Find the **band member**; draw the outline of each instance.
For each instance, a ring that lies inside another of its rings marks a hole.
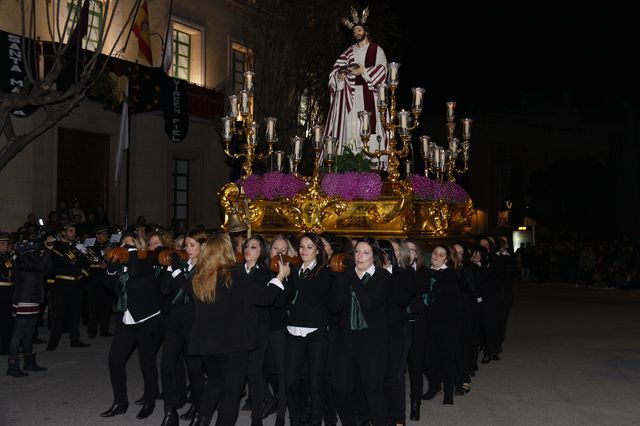
[[[82,301],[84,288],[88,274],[89,264],[89,259],[75,247],[76,227],[74,223],[67,223],[60,229],[59,240],[53,245],[53,270],[55,278],[53,289],[55,306],[54,311],[53,325],[47,349],[55,352],[64,329],[68,327],[71,340],[71,347],[89,347],[90,345],[85,343],[80,340],[79,326],[81,317]]]
[[[14,256],[10,249],[10,239],[9,234],[3,233],[0,236],[0,355],[6,355],[9,351],[9,342],[11,337],[13,320],[11,313],[11,306],[14,282],[13,280]]]
[[[194,300],[196,311],[189,342],[189,354],[202,356],[207,376],[207,382],[203,396],[200,401],[198,418],[192,423],[201,426],[209,426],[214,410],[218,411],[217,426],[231,426],[235,424],[238,414],[241,395],[247,372],[249,351],[258,347],[258,315],[255,310],[256,305],[265,306],[270,305],[282,290],[280,282],[291,272],[287,264],[280,264],[278,276],[272,281],[256,279],[259,268],[247,273],[246,264],[236,264],[236,258],[230,238],[226,234],[213,236],[205,243],[198,261],[198,268],[192,280],[190,295]]]
[[[330,310],[341,313],[335,349],[332,354],[332,376],[338,413],[342,424],[350,426],[356,425],[356,404],[353,397],[357,382],[361,385],[365,396],[372,424],[376,426],[387,425],[387,407],[384,389],[384,376],[387,359],[387,351],[380,349],[388,346],[388,335],[387,303],[391,289],[392,281],[391,274],[383,268],[383,256],[374,239],[364,238],[357,241],[355,248],[355,268],[350,268],[340,276],[336,277],[335,290],[331,298]]]
[[[189,336],[195,315],[195,305],[187,290],[192,286],[192,278],[196,271],[197,260],[203,246],[207,239],[206,233],[198,231],[192,231],[184,239],[186,253],[188,254],[188,261],[182,261],[176,253],[172,255],[172,264],[163,273],[161,291],[170,301],[167,324],[162,347],[161,375],[164,394],[165,416],[162,426],[179,425],[177,410],[185,401],[180,402],[181,394],[178,384],[178,369],[184,370],[183,358],[186,357],[187,371],[191,385],[192,408],[185,414],[190,413],[189,418],[193,418],[196,414],[196,410],[204,388],[204,375],[201,358],[194,356],[190,356],[186,354],[189,343]]]
[[[127,265],[108,263],[105,285],[113,289],[117,296],[117,315],[115,331],[109,353],[109,370],[114,399],[112,406],[106,411],[101,413],[101,417],[110,417],[126,413],[128,406],[126,375],[126,364],[136,345],[139,353],[139,363],[144,383],[144,393],[142,399],[142,407],[137,415],[138,419],[145,419],[153,413],[159,390],[156,352],[161,338],[160,295],[159,287],[155,281],[153,260],[138,258],[138,250],[145,250],[145,242],[134,234],[124,234],[121,245],[129,250]]]
[[[305,384],[308,380],[311,414],[310,425],[321,425],[323,420],[324,404],[324,378],[329,347],[327,329],[329,314],[326,304],[332,286],[332,273],[327,267],[328,258],[320,237],[315,234],[304,234],[300,240],[299,253],[303,263],[299,268],[295,268],[289,279],[289,284],[294,293],[294,297],[292,301],[286,336],[286,367],[285,367],[291,424],[295,426],[303,424],[303,409],[306,405],[307,391]]]
[[[109,337],[113,335],[109,332],[109,324],[111,316],[113,301],[112,292],[105,288],[104,282],[106,271],[106,263],[104,259],[104,253],[109,241],[109,230],[107,225],[100,225],[95,228],[95,242],[93,246],[86,249],[93,254],[91,261],[88,280],[89,311],[88,334],[89,338],[94,338],[97,336],[99,327],[100,336]]]

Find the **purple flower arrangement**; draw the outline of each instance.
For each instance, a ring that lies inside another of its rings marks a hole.
[[[453,182],[443,182],[441,183],[421,175],[411,175],[409,179],[413,188],[414,198],[418,200],[433,200],[442,199],[447,202],[456,203],[464,203],[469,197],[468,193],[459,185]]]
[[[332,196],[338,196],[346,200],[351,200],[360,199],[369,201],[378,199],[382,192],[382,181],[380,177],[377,173],[363,172],[347,172],[343,173],[329,173],[324,175],[322,182],[322,188],[327,195]]]
[[[343,173],[329,173],[324,175],[322,181],[322,189],[328,196],[337,196],[347,200],[365,200],[370,201],[378,199],[381,195],[383,186],[381,178],[377,173],[363,172],[347,172]],[[244,191],[248,199],[260,199],[273,200],[279,198],[292,198],[306,187],[304,179],[292,173],[286,174],[279,172],[270,172],[263,175],[251,175],[244,181]],[[409,179],[413,188],[414,198],[418,200],[436,200],[441,199],[451,203],[462,203],[469,199],[468,193],[459,185],[453,182],[438,182],[421,175],[410,175]]]
[[[302,178],[294,174],[284,174],[280,172],[270,172],[263,175],[251,175],[244,181],[244,191],[248,199],[263,199],[272,200],[278,198],[291,198],[307,186]]]

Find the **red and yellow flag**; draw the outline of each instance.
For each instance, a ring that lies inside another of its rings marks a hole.
[[[144,0],[139,10],[134,24],[132,30],[138,41],[139,52],[138,53],[138,57],[144,59],[153,67],[153,62],[150,37],[149,18],[147,0]]]

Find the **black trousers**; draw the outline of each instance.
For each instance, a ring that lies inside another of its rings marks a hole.
[[[13,319],[11,314],[12,310],[11,302],[13,293],[13,287],[7,286],[0,286],[0,354],[5,354],[9,353],[10,340],[12,335]]]
[[[507,325],[513,303],[513,292],[511,291],[506,293],[501,302],[500,316],[499,320],[498,331],[498,352],[502,352],[502,345],[504,341],[506,332]]]
[[[331,358],[332,370],[332,379],[337,410],[342,424],[346,426],[356,426],[356,416],[357,404],[353,397],[358,382],[361,386],[365,397],[370,418],[373,426],[386,426],[388,417],[387,412],[387,406],[384,389],[384,375],[386,367],[387,355],[388,336],[386,330],[374,330],[367,329],[355,332],[347,332],[340,330],[336,339],[336,346]]]
[[[304,337],[294,336],[287,332],[286,339],[286,377],[290,416],[292,426],[302,425],[303,421],[303,412],[307,397],[307,383],[310,400],[310,424],[313,426],[322,424],[324,408],[324,377],[329,349],[329,343],[326,329],[321,328]]]
[[[499,302],[497,300],[489,299],[490,300],[485,299],[481,315],[481,321],[484,338],[484,349],[483,351],[485,356],[490,356],[499,352],[500,341],[499,339],[500,321],[501,315]]]
[[[114,336],[112,340],[108,358],[110,377],[115,403],[123,404],[128,403],[126,376],[126,364],[133,351],[137,346],[139,354],[139,365],[143,378],[144,386],[143,401],[148,404],[154,404],[159,392],[158,375],[156,352],[161,337],[161,320],[159,314],[139,324],[127,325],[122,322],[122,314],[119,314],[116,323]]]
[[[408,324],[401,324],[397,324],[390,327],[389,334],[389,343],[387,347],[388,353],[384,382],[388,411],[388,423],[392,425],[399,424],[406,424],[406,417],[405,413],[406,407],[405,376],[405,372],[407,365],[407,356],[411,338]]]
[[[431,320],[427,330],[427,338],[425,356],[427,367],[433,377],[434,385],[443,382],[445,395],[453,395],[456,373],[456,351],[463,323],[461,319],[439,319],[430,318]],[[432,378],[428,384],[432,386]]]
[[[12,337],[11,338],[9,348],[9,355],[14,356],[18,355],[18,353],[21,343],[22,345],[23,353],[28,354],[33,353],[33,343],[32,343],[36,328],[38,319],[37,314],[32,316],[19,316],[15,318]]]
[[[422,313],[418,319],[409,323],[411,334],[411,344],[408,355],[408,364],[410,387],[410,400],[416,400],[420,399],[423,393],[423,374],[425,374],[425,352],[427,332],[426,314]]]
[[[331,379],[332,375],[331,361],[333,352],[335,349],[335,344],[338,330],[336,326],[330,326],[328,332],[329,350],[325,373],[325,379],[324,398],[325,402],[324,413],[324,424],[336,424],[338,423],[336,407],[332,383]]]
[[[56,344],[59,342],[62,334],[65,330],[69,331],[71,341],[79,340],[80,337],[79,328],[81,316],[84,280],[78,281],[68,281],[56,280],[53,289],[55,307],[53,318],[53,324],[49,342]]]
[[[182,324],[170,320],[165,333],[162,347],[161,364],[161,375],[165,408],[171,407],[176,408],[180,399],[183,395],[183,386],[180,386],[180,375],[184,373],[184,367],[183,360],[186,361],[187,374],[191,385],[191,397],[194,404],[198,404],[202,396],[204,389],[205,378],[203,366],[201,357],[195,356],[191,356],[186,354],[188,346],[189,330],[184,328]]]
[[[287,404],[287,394],[285,374],[285,367],[286,329],[281,329],[279,330],[270,330],[269,335],[269,348],[274,372],[277,378],[278,386],[277,396],[278,400],[278,407],[277,418],[281,419],[285,419]]]
[[[202,356],[203,362],[208,380],[199,407],[200,416],[211,417],[217,408],[218,413],[216,426],[233,426],[237,420],[241,395],[244,386],[248,362],[248,353],[244,351]]]
[[[266,401],[270,401],[273,397],[270,393],[263,372],[266,352],[268,348],[269,338],[269,330],[265,327],[259,325],[258,332],[258,337],[259,343],[257,348],[249,352],[248,359],[248,367],[246,373],[246,377],[248,382],[251,401],[252,412],[251,417],[256,420],[262,420],[264,405]]]
[[[101,286],[92,285],[87,288],[88,296],[88,334],[91,336],[95,336],[98,332],[98,328],[100,328],[100,333],[105,333],[109,332],[109,325],[112,311],[113,299],[112,297],[113,291]]]

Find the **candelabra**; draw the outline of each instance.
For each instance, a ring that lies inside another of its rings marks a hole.
[[[430,136],[420,136],[421,151],[425,164],[425,176],[434,173],[438,181],[443,181],[446,177],[448,181],[455,182],[455,173],[462,174],[468,171],[469,152],[471,135],[471,129],[472,119],[468,118],[461,119],[463,127],[463,139],[460,147],[460,139],[455,136],[455,102],[447,102],[447,135],[448,149],[443,148],[431,141]],[[458,158],[460,158],[463,164],[462,170],[457,168]]]
[[[419,124],[418,119],[422,110],[424,88],[412,88],[413,99],[411,111],[403,110],[396,112],[396,92],[399,81],[398,75],[399,63],[392,62],[388,64],[388,83],[382,83],[376,86],[378,98],[377,107],[382,125],[389,136],[388,144],[386,150],[378,149],[372,152],[368,145],[371,133],[371,113],[366,111],[358,112],[360,124],[360,137],[363,143],[362,151],[368,156],[379,158],[383,156],[388,156],[388,177],[391,182],[396,182],[400,176],[399,170],[400,160],[408,155],[411,137],[411,133]],[[396,131],[403,144],[402,149],[397,149]],[[387,111],[390,117],[387,121]]]
[[[258,124],[254,119],[254,94],[253,81],[254,73],[250,71],[244,72],[244,81],[243,88],[238,94],[229,96],[229,115],[222,118],[223,134],[223,139],[225,143],[225,154],[232,158],[240,158],[244,157],[245,160],[242,166],[242,178],[243,180],[252,174],[252,163],[256,160],[261,160],[270,157],[273,153],[273,145],[277,142],[276,129],[277,118],[271,117],[265,118],[266,126],[265,136],[268,146],[268,152],[259,154],[255,152],[258,145]],[[234,135],[242,136],[245,142],[244,147],[244,152],[232,153],[230,149],[230,143]]]

